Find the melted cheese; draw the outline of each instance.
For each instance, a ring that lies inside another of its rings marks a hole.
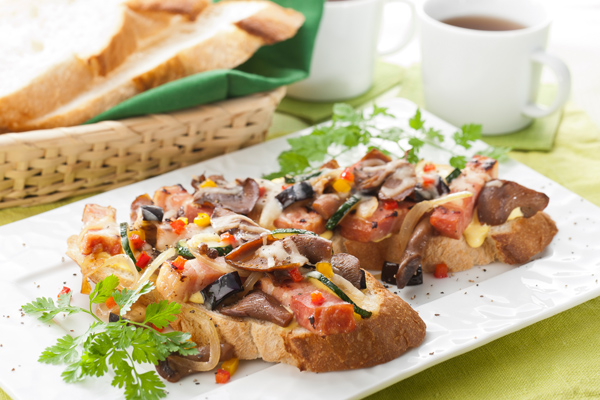
[[[473,248],[477,248],[481,246],[485,240],[489,231],[490,227],[487,225],[483,224],[482,225],[478,219],[477,210],[474,210],[473,217],[472,221],[463,233],[468,245]],[[506,221],[510,221],[517,218],[523,217],[523,214],[519,206],[518,208],[513,209]]]
[[[477,210],[474,210],[473,217],[471,222],[468,226],[463,233],[463,235],[468,245],[473,248],[477,248],[481,246],[485,240],[489,231],[490,226],[481,224],[478,219]]]
[[[507,221],[510,221],[517,218],[522,217],[524,216],[519,206],[518,208],[513,209],[509,215],[507,219]]]
[[[270,269],[277,264],[294,264],[305,265],[309,260],[299,252],[294,242],[290,241],[287,243],[289,251],[283,246],[283,241],[277,241],[269,245],[264,245],[259,248],[256,253],[257,255],[266,259]]]

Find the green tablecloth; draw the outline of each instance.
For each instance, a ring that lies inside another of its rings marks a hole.
[[[600,398],[600,382],[597,378],[600,370],[600,298],[597,298],[460,356],[453,358],[368,397],[369,400],[406,399],[569,399]],[[557,132],[553,149],[547,152],[532,152],[514,151],[510,156],[533,168],[599,206],[600,202],[600,131],[585,113],[572,104],[567,104]],[[25,209],[10,209],[0,211],[0,225],[59,206],[67,201],[55,204]],[[274,131],[293,131],[305,127],[305,123],[289,115],[277,114],[274,123]],[[418,103],[422,102],[418,83],[414,81],[402,81],[399,94]],[[0,389],[0,400],[9,399]]]

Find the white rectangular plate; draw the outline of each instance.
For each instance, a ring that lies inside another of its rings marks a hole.
[[[437,279],[426,273],[423,285],[389,290],[396,292],[416,309],[427,325],[427,336],[421,346],[386,364],[362,370],[318,374],[303,372],[283,364],[274,365],[260,361],[244,362],[230,383],[216,386],[212,372],[186,378],[177,384],[166,384],[170,399],[304,399],[308,398],[351,399],[363,397],[452,357],[456,356],[600,295],[600,263],[597,256],[600,249],[600,209],[545,177],[514,160],[501,164],[500,177],[546,193],[551,199],[547,211],[557,223],[559,232],[550,246],[534,260],[520,267],[493,264],[454,274],[446,279]],[[85,204],[91,202],[115,207],[121,220],[127,219],[130,202],[139,194],[150,193],[162,186],[180,183],[189,188],[192,176],[204,173],[224,173],[227,179],[253,177],[277,170],[276,157],[287,145],[284,139],[278,139],[112,191],[24,220],[0,228],[0,355],[0,385],[14,400],[34,398],[77,398],[122,399],[121,391],[110,386],[110,378],[90,379],[78,384],[66,384],[59,378],[63,367],[40,364],[37,359],[44,348],[66,333],[80,334],[90,321],[82,317],[58,318],[57,324],[42,324],[35,319],[21,314],[20,306],[40,296],[54,297],[64,285],[77,289],[80,284],[79,267],[65,256],[67,237],[80,231],[82,210]],[[382,126],[396,124],[408,130],[408,118],[415,114],[416,105],[405,100],[394,99],[384,103],[398,120],[380,119],[377,123]],[[423,112],[426,124],[450,135],[457,129],[430,114]],[[428,149],[424,155],[427,160],[444,162],[448,154]],[[86,306],[86,296],[74,294],[74,304]]]

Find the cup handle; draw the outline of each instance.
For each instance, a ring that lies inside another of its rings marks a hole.
[[[547,66],[553,71],[557,79],[557,93],[553,102],[549,107],[541,107],[535,103],[528,103],[522,110],[523,114],[532,118],[538,118],[546,116],[552,113],[564,105],[568,98],[571,87],[571,76],[568,67],[563,61],[556,57],[548,54],[542,50],[538,50],[531,55],[531,60]]]
[[[407,4],[410,8],[411,13],[410,20],[410,24],[407,33],[403,39],[401,40],[390,49],[382,50],[378,49],[378,54],[381,56],[387,55],[398,51],[407,45],[414,35],[416,26],[415,22],[416,18],[415,5],[411,0],[386,0],[386,2],[390,2],[394,1]]]

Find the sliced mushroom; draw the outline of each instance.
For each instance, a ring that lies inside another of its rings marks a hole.
[[[415,274],[421,265],[422,255],[428,240],[434,232],[433,228],[429,221],[429,214],[425,214],[415,228],[411,237],[409,240],[399,265],[398,271],[396,274],[396,283],[399,288],[404,288]]]
[[[216,207],[213,212],[211,218],[211,225],[217,234],[221,234],[227,232],[233,234],[237,241],[243,243],[255,240],[262,234],[270,231],[261,227],[255,222],[249,218],[243,215],[235,213],[225,208],[220,207]]]
[[[331,259],[331,263],[332,267],[334,273],[341,276],[348,281],[354,286],[359,289],[361,288],[361,282],[362,276],[360,268],[360,262],[358,258],[352,255],[345,253],[339,253],[334,255]]]
[[[244,244],[238,247],[228,254],[225,259],[231,266],[250,271],[270,271],[300,267],[308,263],[314,264],[320,261],[327,261],[331,258],[332,248],[331,242],[318,236],[310,235],[295,235],[279,240],[270,235]]]
[[[510,214],[515,208],[520,207],[524,217],[528,218],[545,209],[550,199],[544,194],[520,185],[515,182],[503,180],[492,180],[483,188],[478,198],[477,209],[479,220],[482,223],[493,226],[500,225],[506,222]]]
[[[215,187],[199,187],[194,196],[194,202],[201,205],[207,203],[215,206],[219,205],[234,212],[242,214],[248,214],[254,207],[259,197],[259,187],[255,179],[247,178],[243,183],[238,181],[233,184],[229,184]]]
[[[397,160],[389,164],[394,164],[396,168],[385,180],[378,194],[379,199],[384,200],[402,201],[413,192],[418,182],[415,170],[414,165],[404,160]]]
[[[169,356],[163,361],[159,361],[156,366],[156,370],[160,376],[169,382],[173,383],[177,382],[184,377],[197,372],[182,365],[182,364],[177,361],[183,358],[191,361],[200,362],[205,362],[209,360],[210,352],[208,345],[198,347],[198,354],[189,356],[181,356],[174,353]],[[220,347],[221,347],[219,362],[226,361],[234,357],[233,346],[228,343],[221,343]]]
[[[220,309],[220,313],[228,316],[237,317],[248,317],[271,322],[283,327],[289,325],[293,318],[293,314],[288,311],[276,298],[262,291],[253,291],[236,303]]]

